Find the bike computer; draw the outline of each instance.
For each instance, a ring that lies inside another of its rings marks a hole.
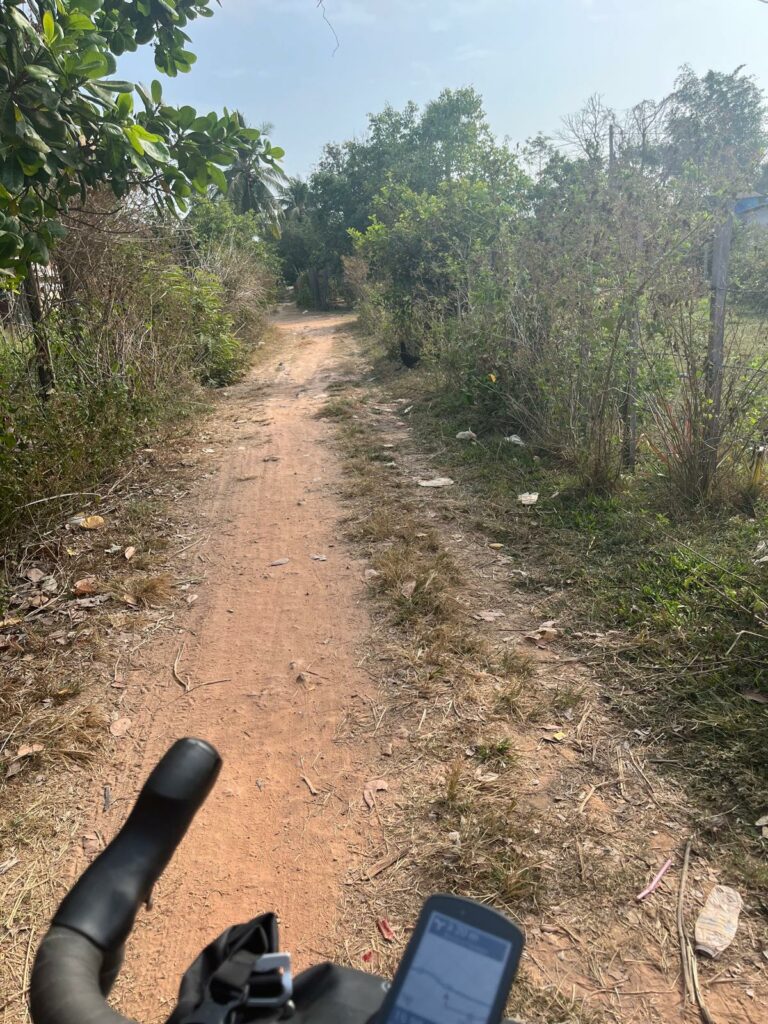
[[[434,895],[426,901],[394,979],[375,1020],[376,1024],[497,1024],[501,1019],[511,984],[518,966],[524,943],[522,932],[499,912],[473,901],[449,895]]]

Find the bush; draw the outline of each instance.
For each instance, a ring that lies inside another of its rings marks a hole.
[[[89,204],[70,219],[70,231],[55,253],[55,266],[37,278],[43,317],[35,326],[20,296],[13,303],[0,340],[0,535],[13,527],[28,503],[55,495],[98,489],[138,444],[147,443],[162,424],[179,420],[201,394],[200,385],[224,386],[238,380],[247,369],[249,348],[261,337],[275,285],[270,263],[250,234],[251,227],[227,220],[225,211],[211,211],[195,247],[190,248],[190,225],[166,224],[133,208],[110,214],[101,196],[93,196]],[[52,384],[41,392],[36,366],[42,344],[52,373]],[[236,228],[246,232],[246,247],[238,248]],[[215,231],[224,226],[216,242]]]

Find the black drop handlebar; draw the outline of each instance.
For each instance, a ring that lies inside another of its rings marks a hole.
[[[136,917],[217,778],[222,762],[215,748],[198,738],[178,740],[150,774],[123,828],[85,872],[62,902],[38,951],[31,978],[30,1005],[33,1024],[134,1024],[111,1008],[105,1001],[122,965],[123,949]],[[230,929],[203,950],[183,978],[177,1007],[167,1024],[249,1024],[252,1020],[275,1021],[291,1016],[293,1024],[366,1024],[374,1019],[382,1003],[386,982],[377,976],[328,963],[308,969],[295,980],[291,1004],[256,998],[271,991],[279,976],[265,977],[256,964],[273,961],[279,945],[275,915],[268,914]]]
[[[211,745],[199,739],[178,740],[150,774],[123,828],[96,860],[91,864],[61,904],[40,947],[32,973],[30,995],[31,1013],[35,1024],[123,1024],[127,1020],[109,1008],[105,1000],[121,966],[123,946],[131,930],[140,906],[148,900],[152,889],[215,782],[221,766],[221,758]]]

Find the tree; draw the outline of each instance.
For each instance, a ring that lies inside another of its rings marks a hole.
[[[729,196],[753,189],[759,176],[768,141],[765,124],[765,107],[762,94],[752,77],[743,73],[740,67],[729,73],[710,71],[700,78],[686,65],[678,77],[666,111],[664,130],[663,159],[667,175],[684,178],[706,196],[727,190]]]
[[[305,187],[293,191],[285,206],[302,224],[285,224],[279,247],[289,281],[305,271],[311,276],[318,274],[340,281],[343,259],[352,254],[352,232],[365,233],[383,193],[391,185],[403,186],[416,195],[434,195],[444,183],[463,181],[483,182],[497,205],[519,193],[522,177],[515,155],[494,140],[484,116],[481,97],[472,89],[445,90],[422,110],[412,101],[399,111],[388,104],[380,113],[369,115],[366,138],[327,145],[318,166]]]
[[[245,139],[236,148],[235,158],[225,173],[227,194],[236,212],[240,214],[250,212],[260,215],[264,222],[273,232],[277,231],[281,213],[278,191],[286,179],[276,162],[285,155],[281,148],[272,146],[265,132],[257,131],[255,136]],[[249,131],[242,115],[236,112],[236,117],[244,130]]]
[[[33,264],[48,262],[50,245],[62,232],[62,216],[74,198],[84,198],[88,190],[106,183],[119,198],[137,187],[174,211],[183,208],[192,192],[204,193],[211,183],[226,189],[225,168],[234,162],[242,151],[258,145],[256,158],[273,171],[282,154],[233,113],[199,115],[191,106],[175,108],[163,103],[161,83],[153,81],[151,90],[109,77],[116,71],[116,57],[143,44],[152,44],[157,68],[170,76],[190,69],[196,56],[185,48],[189,38],[183,29],[191,20],[213,14],[209,0],[10,0],[0,10],[0,275],[10,287],[22,280]],[[144,109],[134,110],[134,91],[139,97]]]
[[[281,189],[279,199],[283,217],[289,222],[303,222],[308,216],[312,196],[309,183],[299,178],[290,178]]]

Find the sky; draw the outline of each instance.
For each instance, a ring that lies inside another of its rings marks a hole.
[[[490,123],[496,134],[518,144],[539,132],[556,136],[562,116],[576,111],[591,94],[599,93],[607,104],[620,111],[643,99],[661,97],[671,90],[679,66],[688,63],[700,74],[711,68],[727,72],[742,64],[768,90],[768,4],[757,0],[325,0],[325,13],[338,39],[338,44],[316,0],[222,0],[213,18],[194,21],[189,30],[198,60],[190,73],[164,82],[167,101],[190,104],[202,111],[239,108],[253,125],[272,122],[271,141],[286,150],[285,169],[292,175],[307,175],[317,161],[326,142],[364,136],[368,113],[380,111],[388,102],[399,108],[411,99],[423,105],[446,87],[475,86],[483,96]],[[122,61],[119,74],[143,81],[156,77],[151,52],[146,48]]]

